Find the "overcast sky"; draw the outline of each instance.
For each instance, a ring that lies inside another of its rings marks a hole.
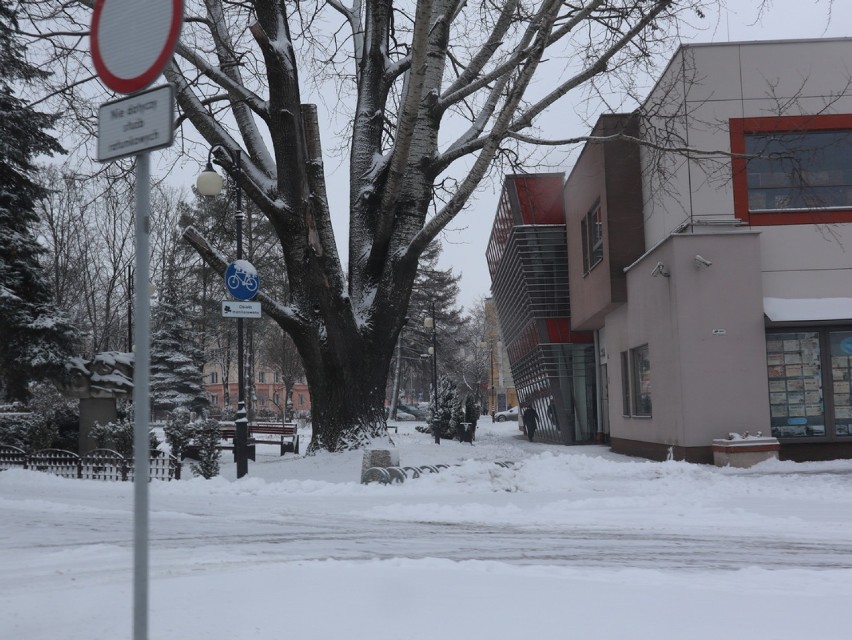
[[[713,15],[705,19],[706,30],[685,34],[683,42],[716,42],[802,38],[845,37],[852,34],[852,2],[843,0],[766,0],[771,9],[757,22],[756,0],[728,0],[729,9],[720,17]],[[490,295],[490,281],[484,256],[497,204],[501,184],[496,181],[483,184],[468,207],[443,234],[444,251],[440,265],[462,275],[459,303],[469,308],[481,297]],[[348,202],[348,184],[347,171],[340,158],[326,153],[325,168],[329,184],[329,196],[341,259],[347,260]],[[567,95],[553,119],[552,136],[560,138],[588,134],[589,128],[574,112],[582,100],[582,93]],[[547,163],[540,165],[536,170],[570,172],[578,148],[550,150]],[[186,186],[200,170],[196,159],[180,163],[179,182]],[[332,121],[335,102],[317,100],[321,120]],[[332,138],[331,127],[323,127],[323,144],[327,151],[340,143]],[[587,121],[593,122],[598,114],[586,114]],[[661,62],[662,67],[675,51],[671,51]],[[551,129],[544,119],[541,127]],[[656,78],[648,78],[649,87]],[[310,96],[304,96],[305,101],[312,101]],[[636,105],[624,105],[626,110]]]

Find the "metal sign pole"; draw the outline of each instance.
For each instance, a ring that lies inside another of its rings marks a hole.
[[[135,263],[135,297],[136,319],[134,334],[135,347],[134,370],[134,553],[134,631],[133,640],[147,640],[148,636],[149,508],[149,426],[150,414],[149,391],[150,336],[149,248],[150,214],[150,158],[148,152],[136,155],[135,230],[136,258]]]
[[[150,301],[149,292],[150,150],[170,146],[174,136],[174,94],[171,86],[143,91],[157,80],[174,53],[183,24],[184,0],[171,0],[166,8],[160,3],[140,2],[136,0],[98,0],[94,5],[90,34],[92,59],[98,77],[110,89],[129,97],[103,105],[98,112],[98,160],[102,162],[132,155],[136,156],[135,233],[135,292],[136,320],[133,336],[135,344],[134,387],[134,588],[133,640],[148,639],[149,521],[149,463]],[[155,19],[139,19],[153,10],[159,12]]]

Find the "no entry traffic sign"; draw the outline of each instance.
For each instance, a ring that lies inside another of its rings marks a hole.
[[[150,86],[161,73],[173,54],[179,37],[183,19],[183,0],[96,0],[91,31],[91,51],[96,72],[107,87],[119,93],[131,94]]]

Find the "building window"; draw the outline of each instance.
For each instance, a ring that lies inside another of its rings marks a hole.
[[[276,371],[275,373],[274,371],[274,383],[279,383],[280,381],[280,373]]]
[[[581,229],[583,257],[584,274],[588,274],[595,266],[603,260],[603,228],[602,215],[600,203],[597,203],[581,222]]]
[[[218,376],[217,372],[212,372],[210,375],[210,384],[214,384],[218,382]]]
[[[766,335],[771,434],[780,438],[816,438],[823,440],[830,438],[852,436],[852,329],[813,328],[794,331],[768,331]]]
[[[273,397],[273,400],[274,404],[279,405],[280,405],[280,395],[277,393],[275,393]]]
[[[737,217],[753,225],[802,224],[852,222],[852,115],[824,115],[820,116],[795,116],[734,119],[730,121],[731,148],[733,153],[743,155],[732,160],[735,210]]]
[[[258,379],[259,383],[265,383],[265,372],[262,371],[258,373]]]
[[[650,417],[652,413],[651,408],[651,389],[650,368],[649,349],[647,344],[630,350],[630,363],[631,407],[633,416]]]
[[[218,400],[218,396],[214,394],[210,394],[210,403],[214,406],[218,406],[219,404]]]
[[[852,331],[831,331],[829,337],[831,364],[832,394],[832,402],[835,436],[852,436]]]
[[[823,397],[819,332],[814,332],[767,333],[767,368],[770,397],[770,414],[771,434],[776,437],[804,437],[825,435],[825,415]]]
[[[621,353],[621,370],[623,413],[624,416],[629,417],[631,414],[630,379],[629,353],[626,350]]]

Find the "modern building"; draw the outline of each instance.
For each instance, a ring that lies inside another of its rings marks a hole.
[[[565,217],[562,201],[563,173],[553,174],[513,175],[506,177],[486,253],[492,284],[492,293],[518,397],[522,404],[531,404],[538,414],[537,438],[543,441],[571,444],[595,441],[596,432],[595,379],[593,333],[573,331],[570,327],[570,314]]]
[[[600,430],[609,432],[614,451],[650,457],[712,462],[711,442],[730,433],[771,434],[780,440],[782,458],[813,459],[852,457],[852,80],[852,38],[692,45],[681,46],[637,114],[603,116],[583,151],[565,184],[572,331],[594,331],[601,403]]]

